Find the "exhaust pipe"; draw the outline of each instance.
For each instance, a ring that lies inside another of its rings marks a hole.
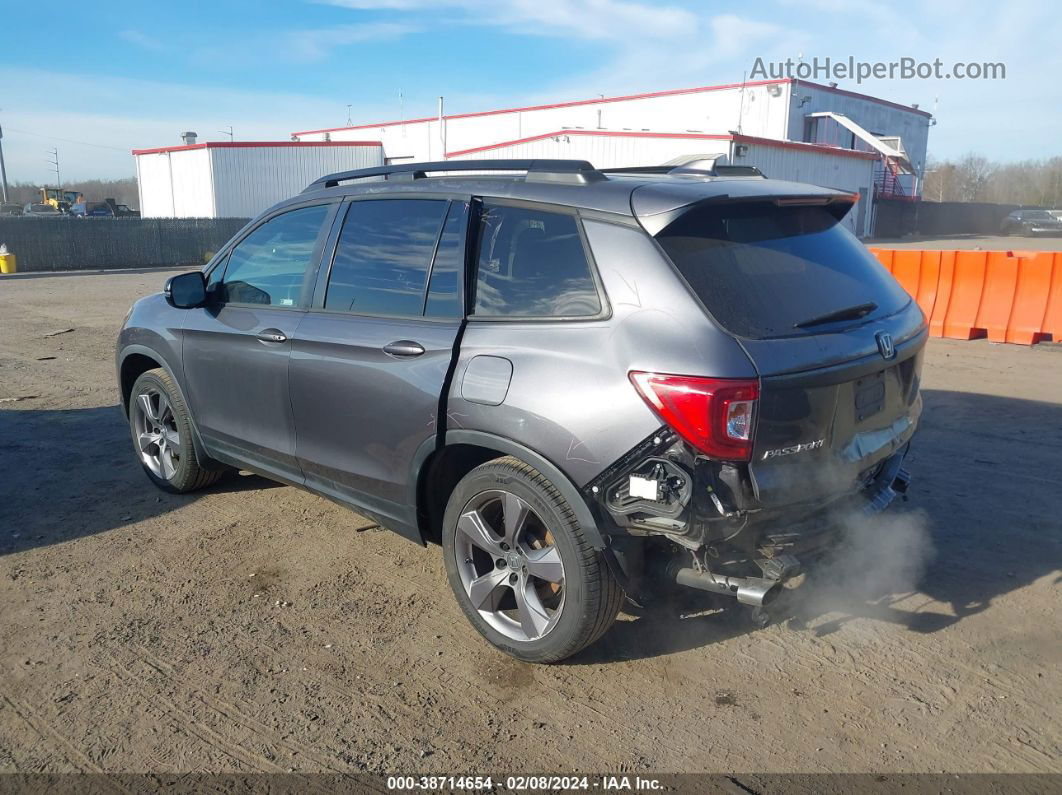
[[[769,605],[780,593],[781,581],[755,577],[744,578],[723,576],[707,571],[699,571],[690,567],[684,567],[673,570],[674,580],[681,585],[711,592],[734,596],[740,603],[757,607]]]

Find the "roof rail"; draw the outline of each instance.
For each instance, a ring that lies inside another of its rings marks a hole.
[[[540,159],[487,159],[483,160],[461,160],[395,164],[334,173],[318,178],[303,191],[335,187],[342,182],[374,177],[397,178],[413,180],[427,178],[430,172],[495,171],[523,171],[527,173],[526,181],[574,184],[588,184],[606,179],[604,174],[586,160]]]
[[[762,171],[753,166],[721,164],[712,164],[706,167],[697,162],[680,165],[640,166],[602,169],[603,174],[639,174],[704,176],[727,177],[749,177],[766,178]]]

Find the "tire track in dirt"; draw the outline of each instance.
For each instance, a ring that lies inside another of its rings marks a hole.
[[[178,675],[172,665],[142,646],[137,645],[130,651],[136,655],[136,659],[162,673],[169,679],[172,687],[184,696],[185,701],[193,699],[197,700],[205,707],[223,717],[232,723],[250,730],[260,737],[264,738],[272,745],[286,748],[305,758],[311,759],[323,769],[337,773],[347,773],[342,767],[335,765],[334,760],[321,754],[315,749],[305,744],[279,735],[272,729],[239,709],[237,705],[219,698],[211,696],[202,689],[177,683]]]
[[[94,659],[89,661],[101,670],[113,675],[132,690],[153,694],[153,699],[142,705],[144,711],[160,720],[169,723],[188,736],[194,737],[206,745],[255,772],[287,772],[284,768],[231,742],[164,695],[157,686],[148,682],[141,676],[129,669],[116,652],[111,652],[105,660]]]
[[[0,690],[0,697],[13,713],[27,725],[39,737],[50,744],[65,757],[65,761],[84,773],[103,773],[104,769],[97,765],[69,739],[61,733],[48,721],[29,705]],[[3,680],[11,681],[10,672],[4,671]],[[119,791],[126,791],[119,788],[115,787]]]

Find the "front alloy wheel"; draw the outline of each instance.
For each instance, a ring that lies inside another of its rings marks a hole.
[[[167,480],[173,477],[180,462],[180,435],[172,407],[165,394],[155,388],[147,387],[136,396],[131,408],[131,419],[142,462],[146,468],[158,477]]]
[[[155,485],[164,490],[176,493],[184,493],[202,488],[216,481],[222,474],[222,467],[204,468],[198,459],[193,445],[191,419],[180,391],[166,370],[159,368],[142,373],[135,381],[130,392],[128,407],[128,418],[135,451],[145,472]]]

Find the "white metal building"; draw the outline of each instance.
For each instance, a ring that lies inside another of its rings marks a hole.
[[[563,130],[515,141],[450,153],[449,159],[502,158],[540,158],[585,159],[602,168],[666,163],[678,154],[724,155],[727,162],[737,165],[754,165],[773,178],[823,185],[861,195],[857,210],[845,218],[846,225],[857,235],[866,235],[868,221],[869,187],[873,182],[878,156],[866,152],[734,134],[664,133],[597,130]]]
[[[292,138],[299,141],[335,142],[367,137],[381,140],[387,163],[477,157],[564,157],[585,159],[600,167],[660,164],[684,155],[725,153],[734,164],[754,165],[773,178],[790,179],[859,192],[862,205],[849,221],[858,234],[866,234],[871,225],[871,203],[876,195],[915,195],[919,193],[932,117],[926,111],[838,88],[799,80],[778,79],[574,101],[525,107],[446,115],[441,104],[437,116],[294,132]]]
[[[142,217],[252,217],[276,202],[296,194],[323,174],[384,164],[381,142],[349,141],[330,142],[211,142],[150,149],[134,150]]]
[[[662,164],[684,156],[724,154],[732,164],[756,166],[768,176],[837,188],[859,194],[861,201],[846,222],[860,236],[872,229],[874,200],[880,196],[918,196],[924,168],[931,115],[922,110],[862,94],[800,80],[777,79],[449,115],[444,114],[442,99],[437,116],[291,133],[291,141],[254,143],[204,143],[191,145],[135,150],[141,213],[146,217],[248,217],[297,192],[323,174],[386,163],[450,159],[543,157],[584,159],[601,168]]]

